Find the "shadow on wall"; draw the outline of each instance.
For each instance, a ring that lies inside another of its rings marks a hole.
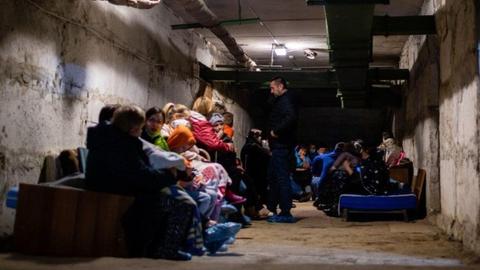
[[[0,3],[1,24],[0,29],[0,47],[5,42],[9,42],[10,34],[16,34],[31,37],[33,42],[52,43],[60,61],[54,78],[61,80],[63,93],[68,97],[79,97],[84,90],[86,75],[86,67],[89,62],[103,62],[121,76],[135,76],[138,82],[146,88],[159,89],[162,83],[161,75],[169,70],[179,77],[188,78],[193,77],[192,61],[188,51],[183,51],[176,47],[173,41],[164,42],[160,37],[159,33],[152,32],[134,19],[127,22],[114,11],[112,7],[102,8],[102,5],[87,1],[68,2],[49,0],[38,1],[30,0],[11,0]],[[133,67],[141,65],[144,72],[140,72],[118,65],[132,63]],[[25,63],[33,59],[29,55],[46,53],[39,50],[31,52],[25,52]],[[158,65],[158,63],[168,63],[168,66]]]
[[[457,4],[453,1],[447,1],[446,5],[435,13],[438,36],[428,36],[419,51],[418,56],[410,72],[410,80],[404,100],[402,110],[396,112],[398,122],[395,130],[401,133],[397,137],[405,138],[414,137],[416,126],[428,119],[433,118],[438,124],[439,107],[443,100],[448,100],[456,93],[462,91],[474,81],[477,75],[478,61],[476,53],[477,43],[475,39],[474,16],[467,12],[475,12],[475,1],[469,0],[462,4]]]
[[[428,36],[418,53],[418,57],[415,63],[410,70],[410,78],[408,83],[404,87],[405,94],[402,103],[403,105],[401,109],[396,111],[396,119],[394,128],[396,137],[401,140],[403,138],[410,138],[415,136],[416,127],[421,123],[428,119],[433,118],[436,122],[438,127],[438,120],[439,114],[438,110],[439,102],[440,74],[440,58],[439,38],[435,36]]]

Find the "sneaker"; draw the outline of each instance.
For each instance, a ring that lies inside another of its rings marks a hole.
[[[296,218],[291,215],[276,215],[266,220],[270,223],[294,223],[297,221]]]

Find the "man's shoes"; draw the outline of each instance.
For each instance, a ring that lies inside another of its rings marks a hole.
[[[298,220],[296,218],[291,215],[275,215],[273,216],[268,218],[267,221],[270,223],[294,223]]]

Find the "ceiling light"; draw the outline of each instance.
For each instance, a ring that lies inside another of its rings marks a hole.
[[[276,55],[279,56],[286,56],[287,54],[287,49],[284,44],[274,44],[274,50]]]
[[[256,72],[260,72],[262,70],[260,68],[256,68],[255,70]]]

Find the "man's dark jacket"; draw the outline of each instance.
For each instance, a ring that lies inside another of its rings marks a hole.
[[[287,90],[283,95],[276,97],[272,100],[272,108],[270,113],[269,124],[269,134],[272,130],[279,138],[270,138],[270,148],[274,149],[277,148],[290,148],[294,146],[295,142],[295,138],[297,123],[297,116],[298,112],[297,103],[297,99],[294,92]]]
[[[150,166],[149,161],[142,148],[142,142],[137,138],[129,135],[111,125],[100,125],[95,128],[94,136],[86,139],[89,143],[89,153],[87,159],[86,184],[88,189],[96,191],[128,195],[139,195],[149,193],[156,193],[164,187],[177,183],[170,172],[155,169]]]

